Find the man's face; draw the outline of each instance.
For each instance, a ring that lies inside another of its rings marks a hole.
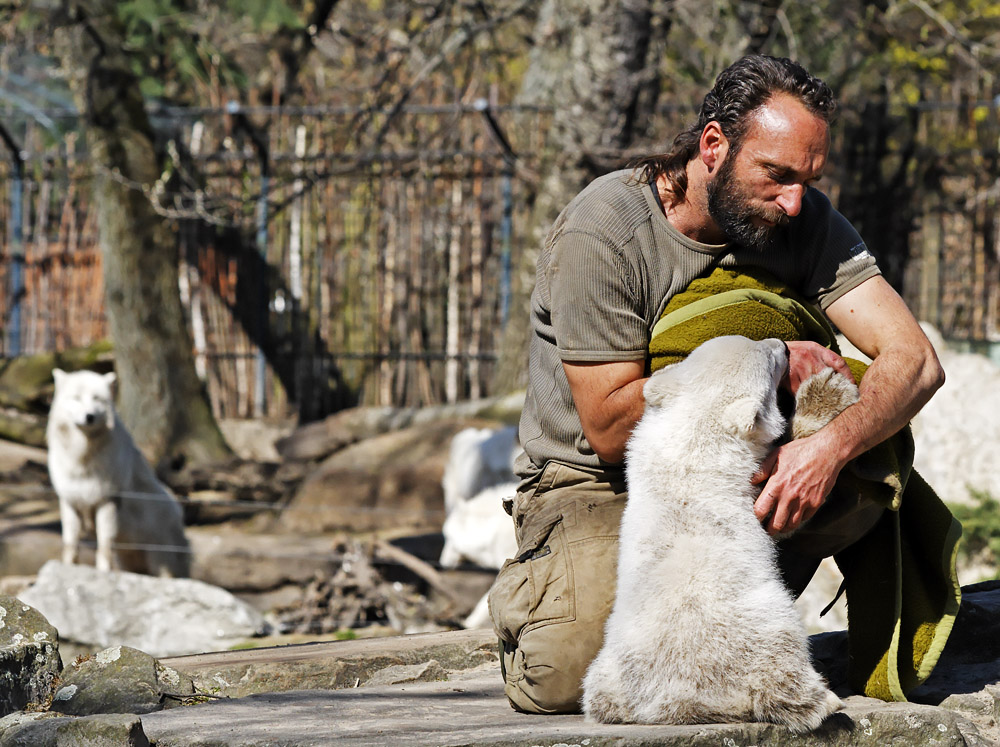
[[[825,122],[808,111],[800,102],[786,95],[777,95],[757,111],[738,151],[727,153],[707,187],[708,209],[711,218],[730,240],[751,248],[765,248],[772,243],[778,230],[799,214],[805,191],[821,177],[829,147],[828,129]]]

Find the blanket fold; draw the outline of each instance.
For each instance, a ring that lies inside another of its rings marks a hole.
[[[838,487],[865,495],[888,509],[870,533],[834,558],[845,577],[848,605],[849,683],[854,690],[886,701],[901,701],[930,675],[948,638],[961,600],[955,560],[962,527],[928,484],[913,469],[913,441],[909,426],[848,464],[838,479]],[[770,337],[817,342],[839,353],[834,331],[824,315],[788,286],[759,269],[717,269],[691,283],[687,289],[670,300],[652,332],[649,348],[651,372],[680,360],[707,339],[737,333],[758,340]],[[863,362],[847,359],[856,381],[860,382],[867,367]]]

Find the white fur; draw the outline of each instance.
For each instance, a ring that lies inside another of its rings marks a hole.
[[[516,493],[517,483],[508,482],[486,488],[471,499],[458,503],[448,515],[443,527],[445,542],[440,558],[440,566],[447,568],[457,568],[464,560],[484,568],[499,569],[507,559],[516,555],[517,544],[512,517],[503,509],[503,501]],[[488,592],[481,598],[471,613],[461,623],[467,629],[487,628],[492,625],[488,607]]]
[[[626,462],[629,497],[622,521],[616,599],[606,627],[604,645],[585,676],[583,706],[589,719],[605,722],[646,723],[685,723],[768,721],[785,724],[797,732],[813,729],[842,705],[811,665],[806,633],[777,569],[775,546],[752,511],[758,491],[749,479],[786,426],[776,401],[777,385],[787,367],[786,348],[778,339],[755,342],[734,335],[707,341],[683,361],[654,374],[645,385],[646,411],[629,440]]]
[[[519,450],[516,427],[511,426],[497,429],[489,428],[467,428],[456,433],[450,444],[449,457],[442,480],[446,514],[450,515],[455,506],[470,499],[487,487],[513,480],[513,460]]]
[[[88,371],[68,373],[57,369],[53,371],[55,390],[47,427],[49,475],[59,499],[63,539],[63,563],[77,562],[80,541],[85,533],[97,534],[96,565],[100,569],[110,571],[114,554],[121,569],[158,575],[187,576],[189,561],[181,507],[169,490],[159,481],[116,414],[113,404],[116,378],[113,373],[103,375]],[[149,549],[149,545],[184,548],[180,552]],[[115,544],[143,546],[114,548]]]
[[[484,568],[499,569],[508,558],[513,557],[517,549],[513,521],[503,508],[503,500],[515,495],[517,483],[509,482],[487,488],[472,498],[457,505],[448,515],[443,527],[445,542],[440,558],[440,563],[443,567],[454,568],[466,560]]]

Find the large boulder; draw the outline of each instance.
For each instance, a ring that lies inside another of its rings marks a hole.
[[[102,572],[91,566],[71,565],[49,560],[40,570],[36,582],[21,594],[21,599],[43,613],[59,631],[62,639],[97,647],[127,645],[157,657],[219,650],[266,631],[267,626],[261,614],[226,590],[192,579],[158,578],[126,572]]]
[[[177,705],[194,692],[192,681],[172,669],[161,666],[150,654],[125,646],[117,646],[101,651],[92,656],[82,657],[66,667],[60,679],[59,686],[53,696],[50,710],[67,715],[84,716],[103,713],[121,713],[142,714]]]
[[[58,632],[36,609],[13,597],[0,596],[0,716],[20,710],[31,704],[45,704],[50,696],[54,681],[63,667],[58,650]]]
[[[323,420],[303,425],[274,444],[281,458],[295,460],[319,460],[357,442],[389,432],[401,430],[416,425],[425,425],[437,420],[476,419],[487,421],[493,426],[517,424],[524,401],[524,391],[513,394],[478,400],[469,400],[448,404],[415,408],[386,407],[359,407],[347,409],[334,414]]]
[[[283,530],[306,533],[341,530],[356,531],[396,528],[418,531],[440,531],[445,517],[442,480],[452,438],[459,431],[471,425],[490,425],[488,421],[471,421],[463,419],[448,419],[413,425],[401,430],[386,433],[345,447],[328,458],[302,483],[280,520]]]
[[[139,716],[131,714],[101,714],[78,718],[63,716],[49,712],[39,713],[14,713],[0,720],[0,746],[9,747],[149,747],[150,743],[144,732]]]

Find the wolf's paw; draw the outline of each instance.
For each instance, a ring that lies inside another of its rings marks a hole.
[[[800,385],[796,395],[795,411],[791,421],[791,434],[793,439],[803,438],[813,434],[829,422],[844,409],[858,401],[859,397],[858,387],[854,382],[831,368],[827,367],[809,378]]]

